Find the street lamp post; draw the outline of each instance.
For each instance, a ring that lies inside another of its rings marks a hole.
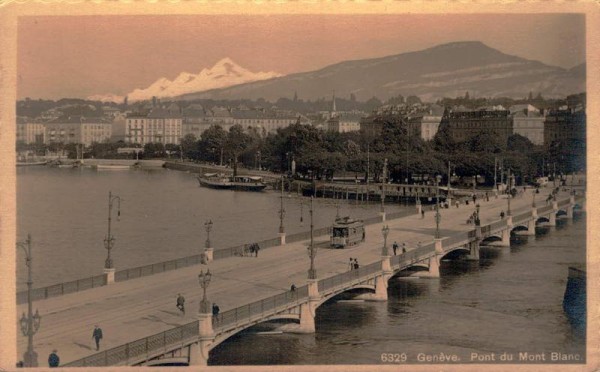
[[[536,194],[536,190],[534,190],[536,189],[532,190],[532,208],[536,208],[535,198]]]
[[[104,240],[104,245],[107,250],[107,258],[105,262],[105,269],[114,269],[113,262],[111,256],[111,251],[114,246],[115,239],[113,235],[111,235],[111,228],[112,212],[113,204],[115,200],[118,202],[117,206],[117,221],[120,216],[120,204],[121,198],[115,195],[113,196],[111,191],[109,191],[108,206],[108,230],[107,235]]]
[[[511,170],[509,167],[508,171],[507,180],[508,187],[507,188],[507,204],[508,202],[507,211],[507,216],[511,216],[511,200],[512,196],[511,189],[512,191],[511,182]]]
[[[476,226],[480,226],[480,206],[478,202],[476,205],[476,215],[475,224]]]
[[[28,342],[27,349],[24,355],[24,367],[38,367],[37,354],[34,350],[33,345],[33,336],[39,330],[41,319],[38,310],[33,315],[32,302],[32,287],[33,283],[32,278],[32,264],[31,241],[31,236],[28,234],[26,242],[17,242],[17,246],[24,250],[28,271],[27,288],[28,310],[27,317],[24,312],[20,320],[20,327],[23,335],[28,337]]]
[[[210,219],[204,223],[205,228],[207,235],[207,237],[205,243],[205,249],[211,248],[210,233],[212,229],[213,225],[212,219],[211,221]]]
[[[382,229],[382,233],[384,238],[384,244],[382,248],[382,256],[387,257],[385,256],[389,256],[389,254],[387,246],[387,237],[389,232],[389,228],[386,224]]]
[[[285,231],[283,222],[285,214],[285,210],[283,205],[284,191],[284,178],[282,174],[281,181],[281,186],[280,205],[279,216],[280,220],[279,233],[284,235]]]
[[[201,269],[201,273],[198,275],[199,283],[203,290],[203,295],[202,299],[200,303],[200,312],[203,313],[210,313],[210,308],[209,303],[206,296],[206,291],[210,283],[212,275],[209,269],[208,268],[206,273],[204,273]]]
[[[435,217],[436,225],[436,231],[435,238],[440,240],[440,236],[439,225],[441,221],[441,216],[439,210],[439,184],[441,179],[441,175],[437,175],[436,178],[436,213]]]
[[[314,261],[316,254],[316,250],[314,244],[313,227],[314,229],[313,220],[313,197],[311,197],[310,208],[309,212],[310,214],[310,243],[308,253],[310,260],[310,267],[308,271],[308,279],[317,279],[317,274],[316,270],[314,266]]]
[[[381,206],[380,211],[381,213],[385,213],[385,209],[384,205],[385,201],[385,187],[387,172],[387,161],[388,163],[387,157],[384,161],[383,169],[382,174],[381,196]]]

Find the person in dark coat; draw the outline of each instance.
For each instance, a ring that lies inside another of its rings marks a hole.
[[[213,303],[212,308],[212,313],[214,317],[218,316],[220,310],[219,306],[215,303]]]
[[[397,255],[397,251],[398,247],[399,247],[397,242],[395,240],[392,247],[393,249],[394,256]]]
[[[358,270],[359,268],[359,264],[356,258],[354,260],[354,270]]]
[[[407,243],[403,242],[402,247],[402,253],[406,253],[406,244]]]
[[[103,337],[103,334],[101,328],[98,327],[96,324],[93,333],[92,338],[94,338],[96,345],[96,349],[98,352],[100,345],[100,341]]]
[[[184,305],[185,303],[185,298],[180,294],[179,293],[176,301],[176,305],[179,310],[185,315],[185,309]]]
[[[57,354],[57,350],[53,350],[51,354],[49,355],[48,359],[48,363],[49,367],[53,368],[59,366],[60,360],[59,356]]]
[[[258,255],[258,251],[260,250],[260,245],[259,247],[258,243],[254,243],[254,249],[255,257],[259,256]]]

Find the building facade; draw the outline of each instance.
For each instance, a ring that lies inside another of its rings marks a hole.
[[[43,123],[35,122],[31,121],[27,119],[17,118],[16,138],[17,142],[21,142],[27,144],[41,144],[45,143],[45,127]]]
[[[45,123],[44,122],[45,132],[44,136],[46,144],[55,143],[59,143],[66,144],[70,143],[81,144],[88,146],[96,142],[104,142],[110,140],[112,133],[112,123],[104,118],[90,118],[82,116],[70,116],[54,119]]]
[[[471,111],[461,111],[449,112],[445,118],[448,125],[450,135],[454,141],[459,142],[467,141],[482,132],[494,132],[506,142],[509,136],[513,134],[513,122],[509,110],[494,110],[482,109]]]
[[[148,143],[179,144],[183,135],[183,129],[182,127],[183,119],[181,111],[176,105],[172,105],[168,108],[160,107],[154,107],[147,115],[143,114],[135,113],[129,115],[126,120],[125,134],[126,142],[134,144],[144,145]]]
[[[557,141],[564,141],[565,143],[569,143],[569,141],[579,141],[585,143],[586,137],[586,114],[584,110],[579,110],[568,109],[564,110],[553,110],[549,111],[545,118],[544,125],[544,145],[548,147]]]

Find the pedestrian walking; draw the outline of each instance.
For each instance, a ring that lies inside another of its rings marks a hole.
[[[185,302],[185,298],[179,293],[177,298],[176,303],[177,308],[181,311],[184,316],[185,314],[185,308],[184,306]]]
[[[423,209],[422,208],[421,213],[422,219],[426,218],[425,217],[425,210]]]
[[[214,317],[218,316],[220,310],[219,306],[215,303],[213,303],[212,308],[212,313]]]
[[[406,253],[406,244],[407,243],[403,242],[402,247],[402,253]]]
[[[504,211],[501,211],[500,215],[501,219],[504,219],[505,215]]]
[[[296,287],[295,284],[292,284],[290,288],[291,293],[292,292],[295,292],[296,291]]]
[[[485,193],[486,201],[489,202],[489,193],[487,192]]]
[[[349,258],[349,270],[353,270],[354,269],[354,265],[353,258]]]
[[[255,257],[259,256],[258,255],[258,251],[260,250],[260,245],[259,247],[258,243],[254,243],[254,249]]]
[[[100,347],[100,341],[103,337],[102,329],[97,326],[99,325],[95,325],[95,326],[92,337],[95,341],[96,346],[96,350],[98,351]]]
[[[398,255],[397,254],[397,251],[398,247],[399,247],[397,242],[395,241],[394,240],[393,247],[392,245],[394,256]]]
[[[57,355],[57,351],[58,350],[54,349],[48,358],[48,363],[49,367],[53,368],[59,366],[60,360],[59,356]]]
[[[354,260],[354,269],[357,270],[359,269],[359,264],[356,258]]]
[[[459,208],[460,203],[459,200],[456,200],[455,203],[456,208]]]

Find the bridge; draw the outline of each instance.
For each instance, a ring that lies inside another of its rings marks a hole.
[[[207,312],[196,312],[200,299],[197,275],[202,267],[194,266],[36,302],[44,320],[36,341],[36,348],[42,356],[54,348],[58,349],[65,366],[143,365],[151,360],[168,356],[186,356],[192,365],[207,365],[210,351],[230,337],[256,324],[276,320],[288,320],[287,332],[312,333],[316,332],[315,315],[320,305],[341,293],[360,289],[369,293],[361,295],[369,300],[386,301],[388,279],[398,275],[415,275],[434,278],[439,276],[440,260],[461,255],[474,260],[479,259],[479,246],[485,244],[509,246],[511,233],[534,234],[536,224],[555,225],[557,218],[572,218],[575,208],[584,208],[583,198],[561,193],[556,200],[532,207],[532,190],[511,200],[513,213],[500,219],[500,211],[507,210],[505,196],[481,202],[481,227],[464,223],[474,210],[472,205],[442,210],[442,238],[433,240],[432,213],[428,211],[424,220],[418,215],[386,221],[390,231],[387,241],[408,242],[409,252],[393,256],[383,240],[380,223],[367,227],[367,242],[349,249],[337,250],[327,248],[327,238],[316,242],[319,253],[316,260],[318,279],[306,279],[308,241],[292,243],[260,252],[260,257],[230,258],[209,262],[213,280],[208,290],[209,299],[218,303],[225,311],[215,316]],[[99,324],[104,330],[107,349],[97,352],[90,348],[93,324]],[[180,316],[174,305],[176,293],[185,293],[190,315]],[[368,263],[355,270],[347,270],[348,256]],[[290,290],[290,283],[303,284],[295,290]],[[19,350],[25,350],[24,340],[19,341]],[[547,193],[544,189],[538,197],[542,201]]]

